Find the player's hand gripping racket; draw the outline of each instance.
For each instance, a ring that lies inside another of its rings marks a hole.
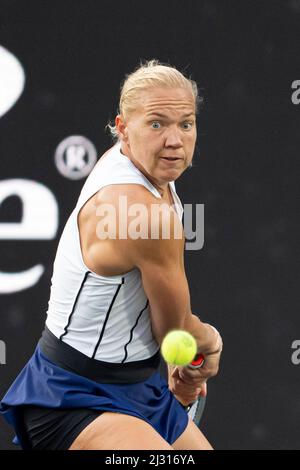
[[[197,354],[197,344],[195,338],[189,333],[183,330],[173,330],[164,337],[161,347],[161,352],[166,363],[172,366],[181,366],[194,369],[202,367],[204,360],[204,356],[201,354]],[[205,404],[205,396],[200,395],[195,402],[191,403],[187,406],[184,404],[186,410],[197,426],[199,425],[203,412]],[[181,401],[179,396],[177,399]]]

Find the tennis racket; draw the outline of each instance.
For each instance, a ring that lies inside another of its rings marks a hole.
[[[186,412],[187,410],[189,416],[194,422],[199,428],[200,424],[203,413],[205,407],[206,397],[204,397],[200,396],[194,403],[187,407],[186,408]]]

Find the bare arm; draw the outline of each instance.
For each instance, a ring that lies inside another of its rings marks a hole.
[[[211,352],[215,346],[216,339],[213,331],[196,316],[192,314],[191,310],[189,289],[184,267],[184,234],[181,228],[182,235],[180,240],[175,238],[176,229],[175,225],[180,223],[174,214],[170,218],[170,238],[165,240],[162,236],[162,221],[160,221],[159,229],[160,237],[156,239],[140,239],[132,241],[130,250],[133,264],[140,269],[144,289],[150,304],[152,328],[157,341],[161,344],[163,337],[172,329],[184,329],[188,331],[196,338],[199,350],[205,354]]]
[[[161,237],[157,239],[136,240],[132,249],[134,263],[141,271],[144,289],[150,304],[152,328],[155,337],[160,345],[165,335],[172,329],[183,329],[190,332],[196,339],[198,346],[198,351],[205,355],[205,365],[200,369],[191,371],[187,368],[169,367],[169,388],[183,405],[187,405],[196,399],[199,394],[206,395],[206,381],[217,374],[219,366],[220,356],[222,348],[222,341],[220,335],[209,325],[205,324],[195,315],[191,311],[189,288],[184,267],[184,236],[180,239],[174,238],[176,218],[172,218],[174,223],[171,227],[169,240]]]

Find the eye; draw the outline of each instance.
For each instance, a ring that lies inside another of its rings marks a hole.
[[[186,130],[190,130],[193,126],[193,122],[184,122],[182,125],[182,127]]]
[[[161,125],[158,121],[155,121],[151,123],[151,127],[154,129],[158,129],[162,126]]]

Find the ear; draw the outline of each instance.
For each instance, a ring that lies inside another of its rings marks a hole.
[[[118,131],[120,139],[125,142],[129,141],[128,140],[128,133],[126,124],[122,115],[118,114],[115,119],[115,125]]]

